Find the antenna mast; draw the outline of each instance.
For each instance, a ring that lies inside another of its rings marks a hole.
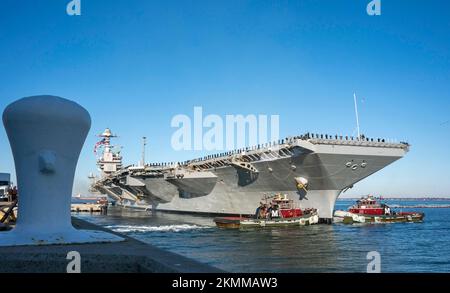
[[[142,136],[142,155],[141,164],[143,168],[145,165],[145,151],[146,145],[147,143],[145,135],[143,138]]]
[[[356,117],[357,131],[358,140],[360,140],[361,136],[360,135],[360,131],[359,120],[358,113],[357,102],[356,93],[353,94],[354,99],[355,113]]]

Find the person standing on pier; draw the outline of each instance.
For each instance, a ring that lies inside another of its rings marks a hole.
[[[9,189],[8,194],[8,201],[11,202],[15,201],[17,198],[18,190],[17,192],[17,187],[15,186],[11,189]]]

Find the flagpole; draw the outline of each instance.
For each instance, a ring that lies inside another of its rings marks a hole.
[[[357,102],[356,93],[354,93],[354,101],[355,111],[357,127],[357,132],[358,140],[360,140],[360,133],[359,120],[358,113]]]

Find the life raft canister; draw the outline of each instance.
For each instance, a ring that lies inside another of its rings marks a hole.
[[[295,178],[296,184],[296,186],[298,190],[302,190],[307,191],[308,181],[306,178],[302,177],[297,177]]]

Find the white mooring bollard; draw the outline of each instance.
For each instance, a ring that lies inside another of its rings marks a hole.
[[[71,197],[75,171],[80,152],[91,125],[90,115],[84,108],[74,102],[56,96],[33,96],[24,98],[12,103],[4,110],[3,121],[11,146],[15,162],[18,187],[18,219],[15,228],[8,232],[0,232],[0,246],[61,244],[99,242],[112,242],[125,240],[115,235],[101,231],[85,230],[76,230],[71,223]]]

